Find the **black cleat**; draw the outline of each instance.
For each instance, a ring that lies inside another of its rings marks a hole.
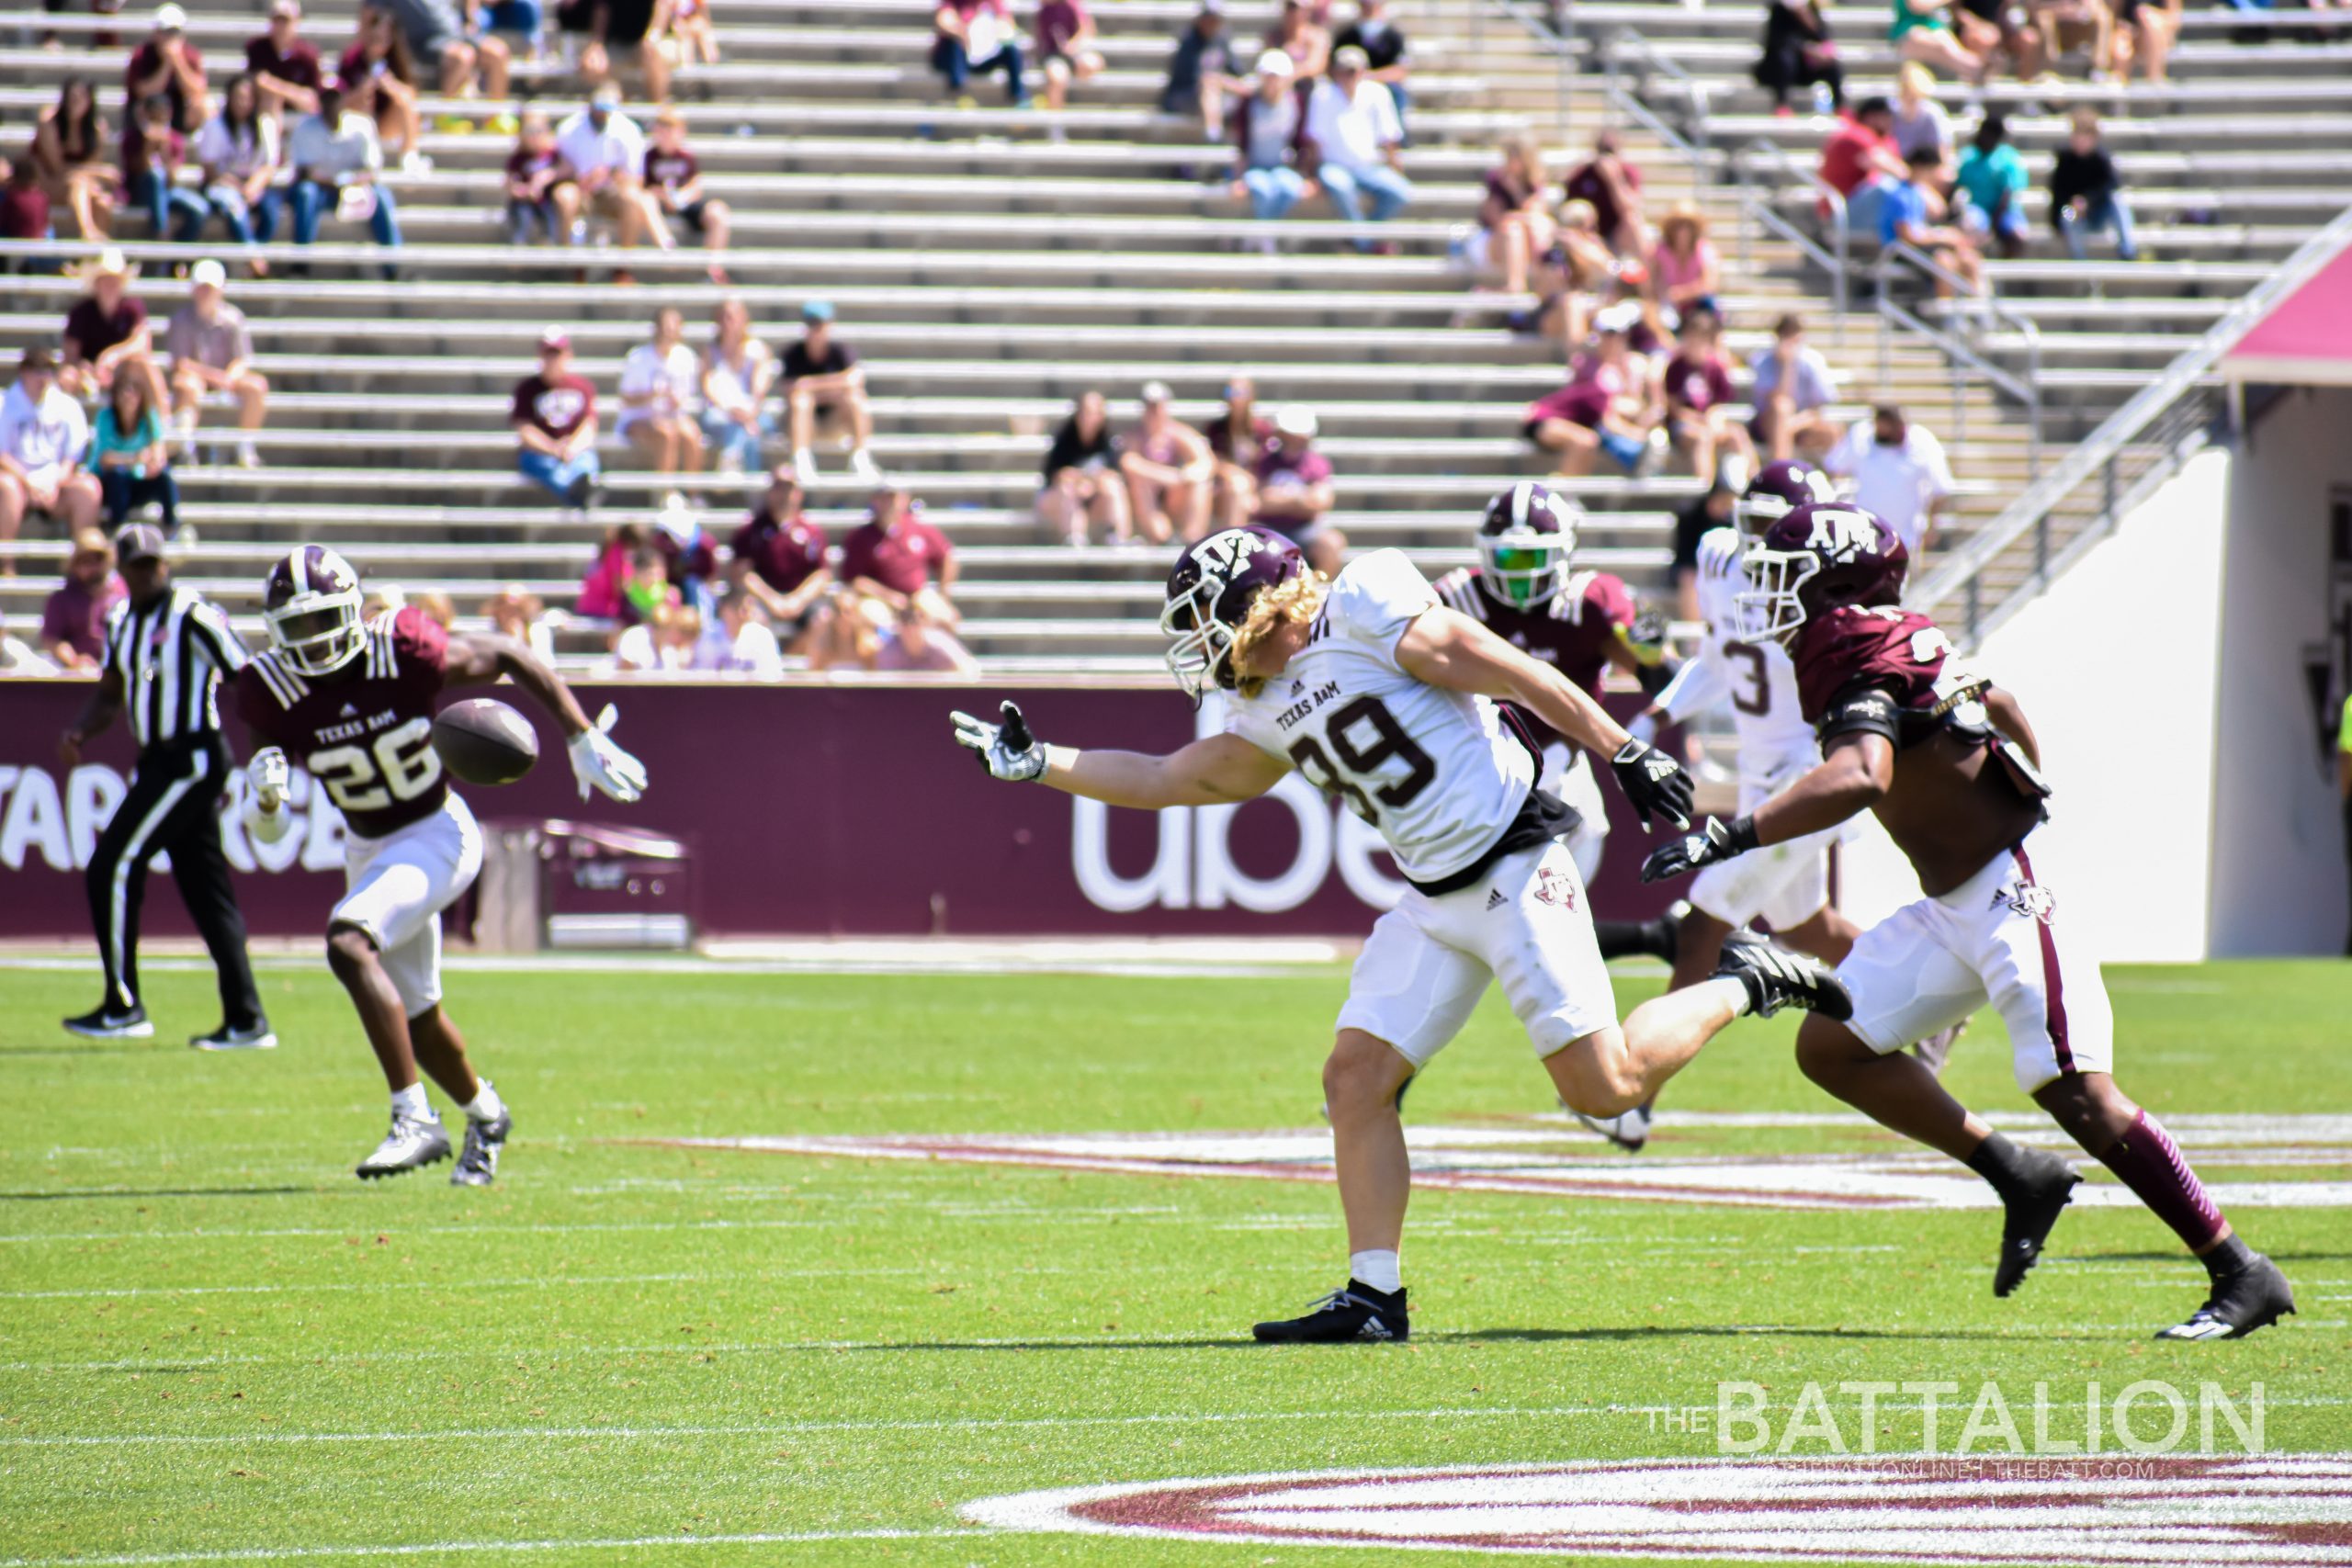
[[[250,1025],[234,1027],[225,1024],[208,1033],[192,1038],[189,1043],[192,1049],[211,1052],[275,1049],[278,1040],[264,1020]]]
[[[450,1143],[437,1116],[428,1110],[424,1117],[393,1116],[387,1137],[355,1170],[361,1179],[376,1179],[426,1167],[450,1156]]]
[[[1252,1333],[1259,1342],[1276,1343],[1402,1342],[1409,1337],[1406,1291],[1401,1288],[1393,1294],[1378,1292],[1351,1279],[1345,1287],[1319,1300],[1309,1314],[1297,1319],[1256,1323]]]
[[[1735,932],[1725,940],[1715,976],[1738,978],[1747,992],[1753,1017],[1770,1017],[1783,1007],[1793,1006],[1842,1023],[1852,1017],[1853,1004],[1849,992],[1830,966],[1815,958],[1780,947],[1751,932]]]
[[[1670,966],[1676,962],[1679,955],[1680,931],[1684,922],[1694,908],[1688,899],[1677,899],[1657,921],[1659,937],[1657,956]]]
[[[2211,1297],[2188,1321],[2158,1332],[2158,1339],[2203,1340],[2242,1337],[2296,1312],[2291,1289],[2284,1275],[2266,1255],[2255,1254],[2251,1263],[2239,1272],[2215,1280]]]
[[[2005,1212],[2003,1233],[1994,1281],[1994,1295],[2003,1299],[2014,1292],[2038,1261],[2044,1243],[2082,1178],[2064,1156],[2046,1151],[2026,1149],[2021,1152],[2033,1162],[2029,1177],[2013,1190],[2001,1192]]]
[[[452,1185],[482,1186],[492,1184],[501,1150],[512,1129],[512,1114],[503,1111],[494,1122],[482,1122],[469,1116],[462,1149],[451,1177]]]
[[[62,1020],[62,1027],[70,1032],[82,1037],[103,1040],[153,1037],[153,1030],[142,1006],[134,1005],[127,1009],[119,1009],[107,1005],[80,1016]]]

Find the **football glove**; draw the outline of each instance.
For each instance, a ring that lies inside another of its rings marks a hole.
[[[290,771],[287,757],[281,749],[271,747],[256,752],[248,762],[246,772],[249,784],[262,811],[272,814],[280,808],[289,791]]]
[[[611,741],[607,733],[616,721],[616,709],[608,704],[591,728],[571,738],[567,747],[582,801],[590,799],[593,789],[626,805],[639,799],[648,784],[648,773],[640,761]]]
[[[1689,830],[1695,787],[1688,773],[1670,756],[1638,739],[1630,739],[1611,761],[1620,786],[1634,807],[1645,833],[1650,830],[1650,818],[1654,812],[1679,829]]]
[[[1728,823],[1711,815],[1699,829],[1667,842],[1650,853],[1641,868],[1641,881],[1648,883],[1669,879],[1735,857],[1758,846],[1752,818],[1741,817]]]
[[[1031,733],[1018,705],[1009,700],[1001,705],[1001,724],[989,724],[960,711],[951,714],[956,742],[974,751],[982,767],[995,779],[1009,782],[1030,782],[1041,778],[1047,765],[1046,749]]]

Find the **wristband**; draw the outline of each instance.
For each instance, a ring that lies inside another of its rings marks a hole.
[[[1724,846],[1729,854],[1744,854],[1761,847],[1753,816],[1749,814],[1726,821],[1720,821],[1725,834]]]

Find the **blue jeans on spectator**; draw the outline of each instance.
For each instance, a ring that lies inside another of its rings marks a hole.
[[[526,245],[531,243],[531,233],[535,224],[551,244],[564,243],[569,237],[560,231],[560,217],[554,202],[547,198],[532,201],[510,198],[506,204],[505,216],[507,235],[510,243],[516,245]]]
[[[995,57],[977,67],[969,59],[962,39],[943,34],[934,39],[931,58],[932,68],[944,77],[950,91],[961,93],[973,76],[1001,70],[1006,74],[1008,100],[1016,107],[1025,106],[1028,100],[1023,57],[1018,43],[1007,39]]]
[[[130,178],[136,200],[149,213],[154,239],[188,243],[198,236],[209,210],[205,200],[194,192],[175,186],[165,174],[153,170]]]
[[[763,472],[761,443],[763,437],[774,435],[777,425],[775,414],[763,412],[757,421],[757,431],[749,430],[724,412],[715,408],[706,408],[700,416],[701,428],[715,462],[732,457],[733,464],[745,473]]]
[[[155,502],[160,508],[164,526],[172,532],[177,529],[176,508],[178,497],[175,477],[169,467],[155,474],[135,478],[128,469],[100,467],[96,472],[101,488],[107,526],[113,527],[122,525],[134,508]]]
[[[2129,206],[2117,195],[2111,193],[2087,201],[2081,220],[2072,219],[2063,208],[2055,213],[2055,224],[2072,257],[2077,261],[2086,259],[2086,233],[2110,229],[2116,236],[2119,257],[2126,261],[2136,260],[2137,252],[2132,216]]]
[[[1403,174],[1384,164],[1351,169],[1328,161],[1317,172],[1317,177],[1335,208],[1347,221],[1385,221],[1407,204],[1412,195],[1410,183]],[[1371,250],[1373,243],[1366,240],[1356,241],[1358,250]]]
[[[1254,218],[1261,220],[1278,220],[1285,217],[1306,194],[1306,178],[1295,169],[1283,164],[1265,168],[1255,168],[1244,171],[1242,181],[1248,192]]]
[[[517,468],[521,475],[548,491],[559,501],[568,505],[579,503],[574,489],[583,480],[594,481],[600,477],[601,469],[596,452],[592,446],[568,460],[526,447],[518,450]]]
[[[239,188],[224,182],[206,187],[203,193],[204,214],[187,238],[200,238],[204,222],[213,216],[221,219],[232,240],[241,244],[267,243],[274,236],[285,197],[282,188],[272,186],[256,200],[248,205]]]
[[[290,188],[295,244],[311,245],[326,213],[339,202],[339,187],[314,180],[300,179]],[[374,209],[368,222],[377,243],[388,248],[401,245],[394,199],[390,190],[379,183],[373,187]]]

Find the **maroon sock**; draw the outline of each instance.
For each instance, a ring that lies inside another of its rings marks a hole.
[[[2194,1254],[2211,1247],[2224,1227],[2223,1218],[2165,1127],[2143,1109],[2129,1130],[2099,1157],[2156,1216],[2172,1227]]]

